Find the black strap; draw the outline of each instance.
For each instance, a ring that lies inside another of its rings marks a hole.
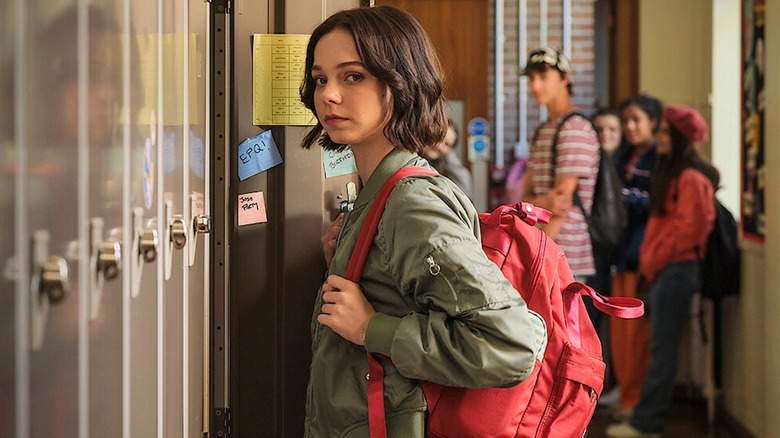
[[[554,188],[555,182],[555,173],[557,166],[557,148],[559,137],[559,133],[562,127],[567,121],[573,117],[578,116],[584,119],[590,123],[595,132],[595,128],[591,120],[585,115],[579,112],[574,111],[565,115],[558,124],[555,131],[551,148],[552,156],[552,183]],[[582,201],[578,193],[578,189],[576,187],[572,197],[573,204],[579,207],[583,215],[587,220],[591,216],[586,212]],[[533,137],[534,143],[537,139],[540,129],[537,129]],[[599,144],[600,156],[601,160],[604,156],[604,151]]]

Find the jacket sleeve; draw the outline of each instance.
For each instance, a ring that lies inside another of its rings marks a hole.
[[[712,228],[715,214],[714,207],[714,191],[708,180],[700,172],[693,170],[684,170],[676,180],[672,182],[670,191],[667,195],[666,206],[667,216],[651,216],[640,252],[640,265],[643,275],[649,280],[654,280],[660,270],[673,261],[683,260],[687,254],[695,256],[701,251]],[[677,196],[675,201],[673,193],[676,189]]]
[[[485,256],[478,238],[478,225],[476,214],[469,215],[446,184],[438,185],[426,179],[418,178],[400,182],[389,200],[380,225],[381,246],[388,269],[397,283],[398,290],[413,302],[417,310],[400,317],[377,313],[372,319],[367,330],[365,346],[368,350],[389,356],[401,374],[409,378],[422,379],[449,386],[480,387],[512,385],[525,379],[532,371],[538,346],[534,330],[535,324],[523,300],[496,266]]]

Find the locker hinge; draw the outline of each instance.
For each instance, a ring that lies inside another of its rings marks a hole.
[[[214,428],[212,438],[227,438],[231,437],[231,417],[230,408],[218,407],[214,408],[213,415],[214,423],[213,421]]]

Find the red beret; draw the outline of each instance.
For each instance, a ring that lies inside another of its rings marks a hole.
[[[695,143],[708,140],[708,127],[707,123],[699,112],[695,109],[691,107],[683,105],[669,105],[665,108],[663,116],[666,121],[687,137],[690,142]]]

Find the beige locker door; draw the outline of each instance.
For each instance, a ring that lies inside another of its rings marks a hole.
[[[165,436],[197,436],[202,434],[202,428],[204,277],[203,238],[198,238],[194,228],[195,214],[204,213],[205,197],[205,104],[203,98],[206,86],[203,63],[206,3],[178,1],[163,3],[159,48],[161,52],[162,97],[157,141],[162,146],[160,150],[163,236],[164,281],[162,285],[163,320],[160,328],[163,341],[163,379]],[[198,258],[198,243],[202,255]]]
[[[23,293],[17,297],[29,310],[21,309],[16,316],[29,327],[30,333],[17,332],[20,347],[16,353],[22,356],[22,366],[17,371],[21,380],[18,389],[20,437],[77,436],[85,431],[85,422],[86,382],[81,373],[86,365],[85,348],[86,344],[88,276],[87,252],[85,248],[88,187],[86,181],[80,179],[80,170],[85,169],[88,149],[84,90],[79,88],[78,13],[76,1],[32,0],[15,4],[25,8],[18,37],[23,39],[24,64],[17,78],[16,113],[20,119],[16,136],[17,153],[26,155],[17,170],[26,190],[18,199],[20,230],[16,236],[19,259],[29,264],[18,280]],[[40,293],[40,271],[50,256],[58,257],[69,266],[71,290],[54,303],[49,295]]]
[[[79,381],[87,386],[83,389],[85,400],[80,408],[80,417],[87,420],[80,426],[87,429],[87,436],[122,436],[123,370],[123,322],[124,316],[122,246],[126,224],[123,202],[125,160],[123,110],[123,44],[120,1],[99,6],[88,6],[84,3],[79,3],[77,37],[82,43],[79,47],[79,111],[80,142],[84,155],[78,175],[80,206],[85,205],[86,215],[78,218],[80,227],[87,232],[81,241],[79,265],[82,289],[86,290],[80,312],[87,312],[80,320],[87,338],[80,348],[84,358],[80,363]]]
[[[182,330],[183,314],[182,302],[183,298],[184,263],[182,239],[186,242],[186,233],[182,237],[184,207],[183,174],[188,163],[182,163],[184,143],[185,112],[182,84],[182,73],[184,69],[184,26],[180,5],[175,2],[163,2],[157,45],[161,62],[158,66],[158,72],[161,76],[159,110],[157,137],[160,178],[160,189],[157,197],[162,209],[162,235],[163,279],[157,292],[162,295],[162,323],[158,328],[158,334],[162,339],[163,368],[162,377],[164,428],[165,436],[183,436],[182,408],[183,402],[182,360],[183,356]]]
[[[15,436],[17,412],[16,401],[16,383],[22,383],[21,376],[17,374],[16,367],[18,357],[16,347],[18,334],[16,313],[18,300],[16,296],[19,291],[14,280],[19,276],[21,267],[15,257],[16,231],[21,225],[16,221],[17,213],[15,194],[19,188],[19,153],[14,136],[14,124],[18,119],[13,98],[15,82],[14,77],[15,71],[11,66],[17,64],[10,62],[15,58],[17,45],[20,41],[17,36],[15,1],[0,2],[0,67],[0,97],[0,101],[7,103],[0,110],[0,243],[0,267],[3,271],[0,280],[0,436]]]
[[[130,130],[125,134],[129,156],[128,170],[129,182],[127,206],[132,216],[132,235],[128,247],[127,267],[130,284],[127,336],[124,342],[126,354],[124,375],[127,382],[125,389],[124,437],[149,437],[162,436],[163,425],[162,404],[162,340],[158,335],[162,318],[161,294],[158,290],[163,279],[162,212],[159,175],[161,166],[158,150],[159,138],[158,132],[159,68],[158,25],[159,13],[157,0],[134,0],[129,3],[129,16],[125,21],[129,54],[128,91],[130,98],[125,106],[129,108]],[[138,256],[146,250],[147,257]]]
[[[182,1],[183,5],[189,5],[184,18],[186,27],[183,35],[186,42],[182,87],[185,99],[184,162],[187,169],[184,173],[184,215],[188,220],[190,231],[185,252],[188,269],[184,277],[182,306],[184,310],[182,331],[183,335],[183,373],[182,380],[184,388],[182,413],[185,437],[204,436],[206,414],[208,379],[208,345],[207,341],[208,319],[208,266],[212,262],[208,255],[209,236],[211,220],[208,216],[210,205],[207,189],[211,171],[206,158],[210,154],[207,143],[207,130],[208,112],[206,103],[207,81],[207,3]]]

